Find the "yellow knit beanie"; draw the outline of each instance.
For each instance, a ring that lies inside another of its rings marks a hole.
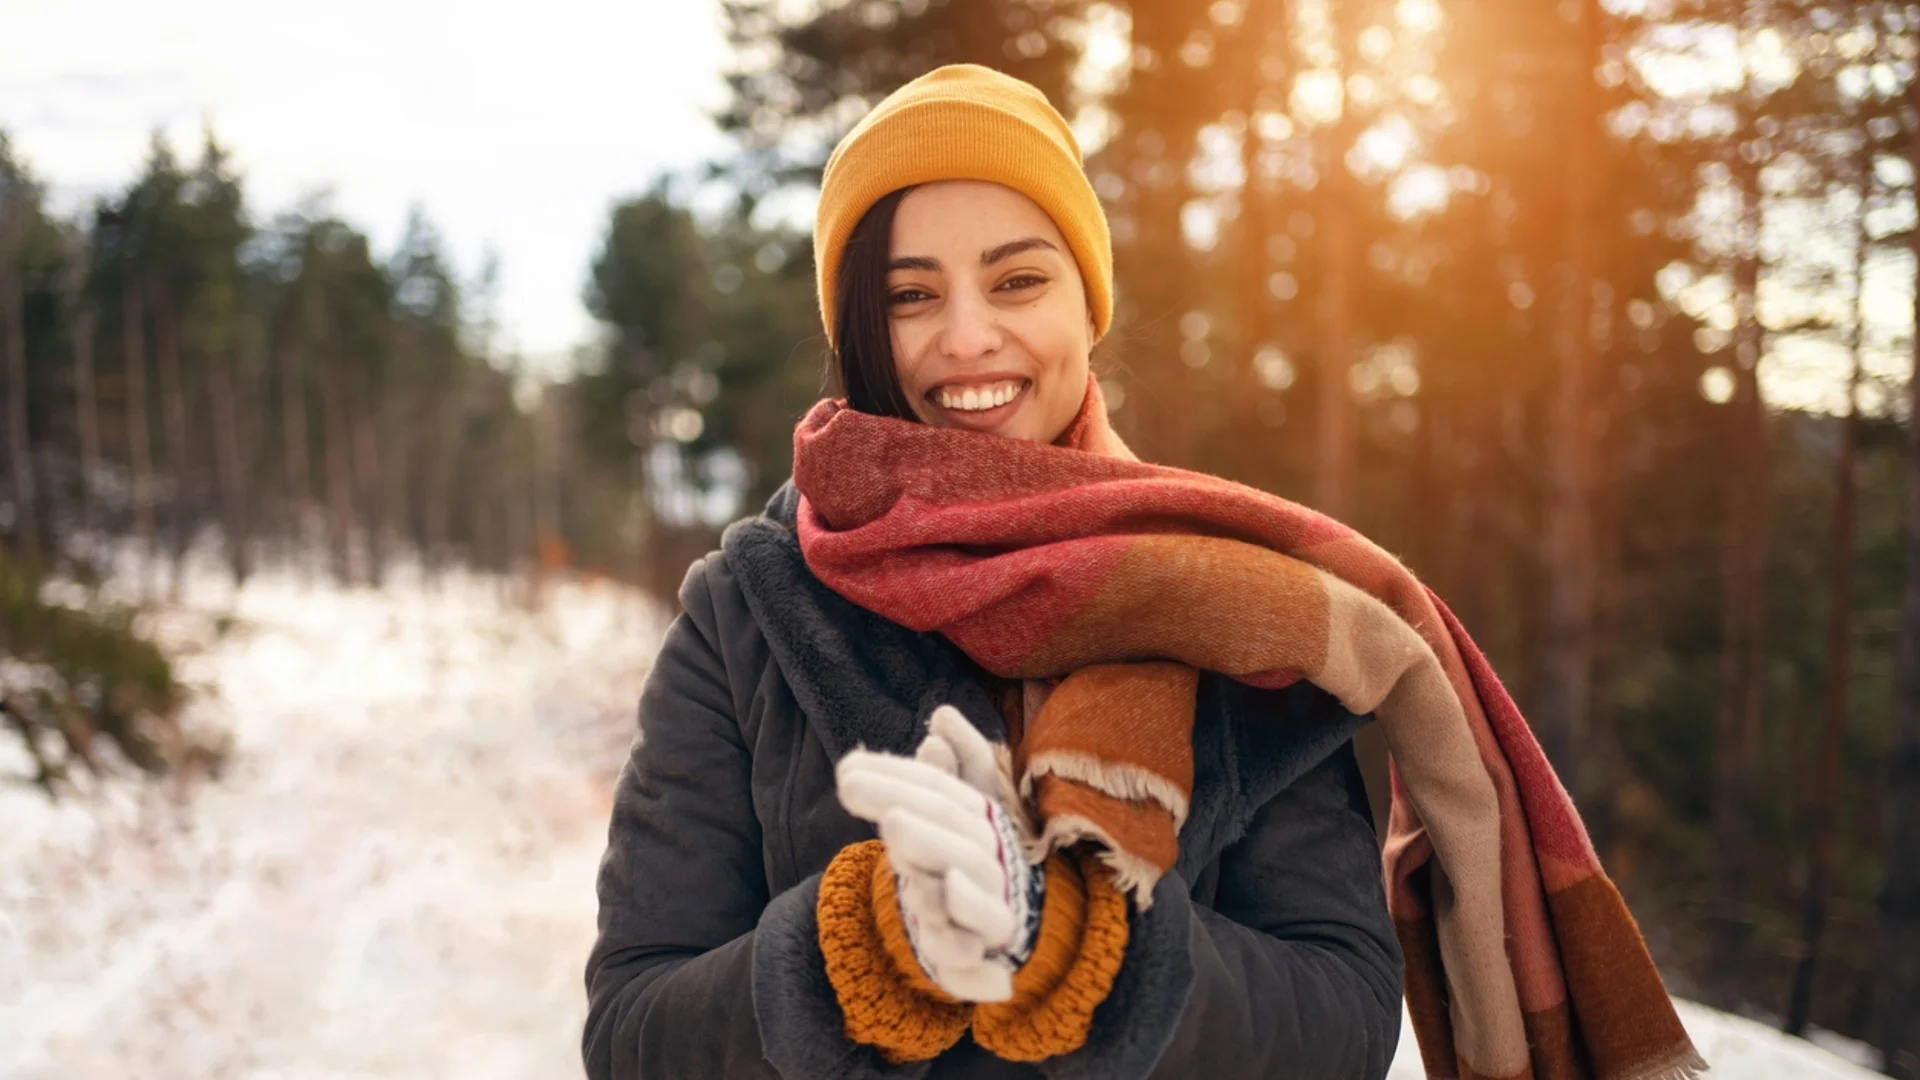
[[[1097,338],[1106,334],[1112,315],[1112,246],[1103,210],[1082,168],[1081,152],[1069,126],[1038,89],[1009,75],[974,64],[955,64],[938,68],[902,86],[869,112],[837,146],[826,166],[814,227],[814,252],[820,308],[830,345],[834,345],[835,297],[842,255],[849,236],[863,215],[884,196],[903,187],[943,180],[970,179],[1000,183],[1027,196],[1049,215],[1068,243],[1083,278]]]

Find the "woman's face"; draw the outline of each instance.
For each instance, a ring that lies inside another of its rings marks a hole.
[[[1071,423],[1085,396],[1094,331],[1081,277],[1064,238],[1047,214],[1025,195],[996,183],[967,180],[934,182],[914,188],[900,201],[891,228],[887,290],[892,352],[900,384],[918,417],[931,426],[968,429],[1032,441],[1051,442]]]

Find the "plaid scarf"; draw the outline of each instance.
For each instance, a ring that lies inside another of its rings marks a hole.
[[[917,631],[938,631],[991,673],[1029,681],[1016,773],[1040,825],[1042,851],[1089,840],[1141,906],[1174,862],[1193,780],[1191,733],[1200,668],[1267,688],[1307,679],[1381,725],[1392,759],[1392,808],[1383,864],[1390,908],[1406,958],[1406,999],[1429,1077],[1632,1080],[1692,1077],[1705,1068],[1678,1019],[1631,915],[1603,869],[1572,803],[1500,681],[1451,612],[1396,559],[1343,524],[1287,500],[1216,477],[1138,462],[1109,427],[1095,383],[1077,418],[1053,446],[876,417],[821,401],[794,434],[799,543],[814,574],[849,600]]]

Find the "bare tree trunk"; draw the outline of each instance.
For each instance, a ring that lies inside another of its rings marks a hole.
[[[357,373],[341,373],[350,436],[352,484],[364,535],[366,557],[365,574],[369,583],[378,586],[384,579],[386,567],[386,522],[383,507],[384,486],[381,475],[381,464],[375,412],[378,407]]]
[[[323,440],[329,514],[332,569],[337,581],[350,584],[354,579],[352,548],[356,523],[353,502],[351,447],[352,435],[337,356],[331,352],[323,356],[318,368],[322,400]]]
[[[510,429],[501,431],[488,448],[491,466],[482,477],[480,490],[475,493],[476,501],[486,508],[478,541],[482,541],[489,553],[486,565],[506,579],[515,568],[515,561],[526,548],[522,522],[524,480],[519,474],[521,457],[510,443],[514,433]],[[511,408],[510,404],[497,407]]]
[[[296,547],[304,539],[304,530],[301,526],[310,496],[311,470],[308,455],[307,405],[305,369],[292,331],[287,331],[287,338],[276,343],[274,347],[279,370],[283,465],[286,473],[287,495],[291,505]]]
[[[550,502],[547,519],[555,540],[562,548],[562,565],[567,568],[574,566],[574,557],[568,540],[568,513],[571,502],[567,480],[572,473],[568,436],[572,429],[569,398],[556,393],[549,395],[546,413],[549,425],[549,492]]]
[[[153,487],[144,327],[145,311],[143,291],[135,276],[136,271],[130,267],[122,296],[123,359],[125,384],[125,410],[131,473],[131,511],[141,550],[143,591],[150,591],[152,555],[155,547],[155,527],[153,507]]]
[[[389,545],[403,556],[410,554],[417,561],[420,548],[419,518],[414,495],[419,462],[420,416],[417,391],[391,394],[381,410],[380,443],[383,453],[382,487],[383,515],[388,524]]]
[[[1260,161],[1265,144],[1256,120],[1267,110],[1285,107],[1285,84],[1279,76],[1288,68],[1290,3],[1286,0],[1271,0],[1250,5],[1242,31],[1253,44],[1248,54],[1246,74],[1250,90],[1245,109],[1246,120],[1241,152],[1244,181],[1240,196],[1239,263],[1239,351],[1233,380],[1235,391],[1230,407],[1234,427],[1245,430],[1257,422],[1256,409],[1266,391],[1255,364],[1256,356],[1274,337],[1273,296],[1269,282],[1274,259],[1269,249],[1274,229],[1276,195]]]
[[[508,521],[508,556],[504,570],[512,576],[523,568],[537,562],[537,542],[536,519],[538,508],[537,482],[535,476],[537,469],[537,451],[530,445],[514,456],[517,460],[506,474],[503,495]]]
[[[1271,194],[1260,174],[1259,151],[1262,142],[1251,117],[1257,114],[1257,106],[1249,109],[1249,118],[1243,138],[1242,163],[1246,178],[1240,196],[1238,249],[1239,253],[1239,347],[1234,374],[1235,396],[1230,405],[1235,426],[1243,428],[1255,422],[1255,407],[1264,392],[1255,361],[1258,351],[1268,342],[1271,330],[1268,241],[1271,231]]]
[[[1836,857],[1841,756],[1846,732],[1854,560],[1858,426],[1856,401],[1862,378],[1864,269],[1870,242],[1866,224],[1871,165],[1862,170],[1861,204],[1857,227],[1854,311],[1846,411],[1840,421],[1840,444],[1837,456],[1829,576],[1830,605],[1827,629],[1825,685],[1821,733],[1810,817],[1809,870],[1803,905],[1802,937],[1784,1028],[1788,1034],[1802,1036],[1808,1023],[1825,922],[1827,894]]]
[[[1189,189],[1184,166],[1193,157],[1194,139],[1191,132],[1169,125],[1158,133],[1164,137],[1164,160],[1178,165],[1177,178],[1147,194],[1144,218],[1151,222],[1146,229],[1165,243],[1157,249],[1176,266],[1150,295],[1154,306],[1157,342],[1163,342],[1169,361],[1185,363],[1185,330],[1181,323],[1188,304],[1180,289],[1174,286],[1180,275],[1194,272],[1196,255],[1187,242],[1180,214]],[[1196,369],[1156,386],[1159,459],[1178,467],[1193,468],[1196,463],[1199,429],[1195,416],[1201,382]]]
[[[546,449],[539,412],[520,412],[516,407],[513,414],[524,426],[526,436],[519,455],[522,465],[518,480],[517,504],[520,508],[520,540],[516,556],[537,573],[542,554],[543,528],[547,510],[544,494],[544,482]]]
[[[242,450],[238,410],[232,375],[227,363],[216,357],[209,359],[209,391],[213,406],[214,442],[223,506],[223,522],[229,566],[236,584],[244,583],[250,573],[250,541],[246,510],[247,468]]]
[[[460,472],[463,483],[462,500],[466,553],[465,564],[493,571],[500,569],[500,552],[501,516],[496,501],[497,490],[503,479],[497,449],[489,444],[477,454],[476,468]]]
[[[236,424],[241,452],[239,458],[244,496],[243,511],[251,563],[259,558],[260,545],[258,532],[266,515],[272,482],[259,461],[266,452],[266,425],[271,406],[267,392],[273,369],[267,352],[272,347],[271,326],[262,318],[256,335],[249,338],[235,382]]]
[[[1607,379],[1608,386],[1599,395],[1608,422],[1595,436],[1590,492],[1593,570],[1591,693],[1582,756],[1601,783],[1588,791],[1582,813],[1597,848],[1607,860],[1617,882],[1624,882],[1626,868],[1612,865],[1622,849],[1617,843],[1618,794],[1622,785],[1633,782],[1618,736],[1616,713],[1608,688],[1622,655],[1619,638],[1622,592],[1624,465],[1619,420],[1625,410],[1617,380]],[[1605,364],[1605,371],[1616,371],[1612,364]]]
[[[80,530],[91,538],[100,523],[96,520],[93,487],[99,476],[101,454],[95,371],[95,343],[97,312],[86,291],[90,255],[86,238],[82,237],[70,246],[66,280],[64,284],[65,302],[73,322],[76,417],[81,453],[79,488],[80,508]]]
[[[1570,76],[1572,87],[1568,102],[1565,231],[1559,321],[1554,340],[1555,364],[1551,391],[1543,517],[1546,583],[1535,730],[1551,763],[1578,796],[1595,790],[1600,782],[1583,759],[1592,678],[1594,559],[1591,507],[1595,346],[1591,329],[1598,226],[1595,216],[1600,116],[1594,82],[1603,35],[1598,0],[1583,0]]]
[[[551,478],[549,457],[553,446],[548,435],[548,400],[542,400],[524,415],[530,443],[527,456],[527,490],[529,538],[529,573],[526,593],[531,604],[537,605],[544,600],[550,572],[562,568],[557,564],[558,547],[555,543]]]
[[[180,362],[178,329],[172,288],[164,280],[158,283],[156,311],[156,354],[162,399],[164,437],[167,445],[168,465],[172,480],[172,495],[169,519],[171,570],[171,592],[177,599],[183,584],[185,556],[192,537],[193,510],[189,497],[192,485],[192,467],[189,458],[185,395]]]
[[[1168,364],[1212,362],[1185,348],[1185,315],[1196,306],[1185,284],[1197,271],[1198,259],[1186,241],[1181,214],[1193,191],[1190,174],[1197,130],[1174,100],[1192,84],[1173,55],[1194,25],[1193,10],[1174,5],[1136,4],[1131,7],[1133,43],[1159,60],[1135,72],[1112,106],[1121,111],[1140,108],[1141,123],[1130,128],[1123,153],[1132,176],[1125,197],[1125,217],[1132,225],[1132,241],[1115,247],[1116,275],[1129,284],[1115,313],[1116,340],[1124,337],[1126,354],[1159,357]],[[1181,377],[1154,380],[1152,393],[1130,393],[1116,422],[1152,460],[1190,468],[1200,428],[1195,415],[1201,384],[1209,381],[1182,369]],[[644,347],[623,344],[623,348],[637,349],[628,361],[649,370],[667,361],[651,357]],[[651,510],[636,516],[642,533],[652,531]],[[654,577],[651,566],[641,566],[642,581]],[[1220,317],[1223,305],[1215,303],[1207,314]],[[1207,343],[1216,352],[1218,338]]]
[[[1884,882],[1881,903],[1881,993],[1878,1042],[1884,1056],[1883,1070],[1900,1080],[1920,1080],[1920,334],[1912,342],[1915,365],[1908,382],[1909,412],[1906,430],[1906,496],[1903,537],[1906,570],[1896,660],[1893,729],[1891,733],[1885,812]],[[1920,132],[1908,133],[1908,163],[1920,174]],[[1908,106],[1920,110],[1920,80],[1910,80],[1907,89]],[[1920,233],[1908,240],[1914,257],[1920,261]],[[1915,324],[1920,326],[1920,289],[1916,287],[1914,305]]]
[[[430,484],[425,494],[425,554],[427,564],[437,571],[451,554],[455,500],[460,472],[461,432],[465,419],[466,388],[464,383],[457,381],[434,398],[433,459]]]
[[[1358,345],[1354,323],[1356,276],[1358,271],[1355,182],[1344,160],[1364,129],[1351,96],[1343,90],[1340,119],[1326,132],[1319,163],[1320,212],[1316,216],[1316,233],[1320,249],[1320,292],[1317,316],[1319,368],[1314,496],[1317,509],[1339,520],[1350,521],[1355,510],[1355,411],[1350,382]],[[1360,21],[1351,3],[1334,4],[1333,20],[1337,47],[1340,51],[1342,87],[1358,65]]]
[[[1350,384],[1355,347],[1351,315],[1354,271],[1353,230],[1343,192],[1329,192],[1317,231],[1323,251],[1320,304],[1318,310],[1319,366],[1316,411],[1315,503],[1318,510],[1342,521],[1351,520],[1354,508],[1355,455],[1354,406]],[[1331,172],[1345,172],[1337,154],[1328,167]],[[1342,180],[1329,175],[1322,184],[1343,189]]]
[[[28,379],[24,317],[24,278],[21,267],[25,229],[25,212],[16,204],[0,205],[0,316],[5,322],[8,445],[12,479],[15,533],[21,550],[29,555],[37,554],[39,545],[38,503],[29,434]]]
[[[1751,834],[1760,755],[1769,486],[1766,407],[1756,372],[1765,344],[1754,307],[1759,273],[1758,237],[1761,216],[1757,169],[1746,164],[1735,170],[1742,186],[1744,223],[1734,268],[1735,298],[1738,314],[1733,397],[1726,410],[1729,460],[1722,542],[1722,647],[1715,731],[1715,773],[1712,826],[1717,865],[1718,909],[1713,968],[1729,987],[1740,985],[1750,923],[1746,913],[1747,895],[1752,885]]]
[[[266,351],[271,345],[265,320],[261,320],[254,334],[248,337],[234,382],[235,428],[239,452],[237,457],[240,501],[240,522],[250,571],[256,566],[261,554],[260,532],[271,482],[258,460],[265,452],[265,417],[270,408],[267,393],[270,366]]]
[[[559,537],[555,431],[552,394],[542,392],[540,400],[525,417],[530,438],[528,478],[531,541],[530,576],[528,594],[533,604],[543,603],[550,577],[565,570],[565,548]]]

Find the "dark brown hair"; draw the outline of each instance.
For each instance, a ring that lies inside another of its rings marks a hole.
[[[892,352],[887,283],[892,222],[901,199],[913,188],[908,187],[889,192],[868,209],[852,231],[843,251],[838,278],[833,340],[838,344],[830,361],[840,389],[853,410],[912,421],[918,419],[899,380]]]

